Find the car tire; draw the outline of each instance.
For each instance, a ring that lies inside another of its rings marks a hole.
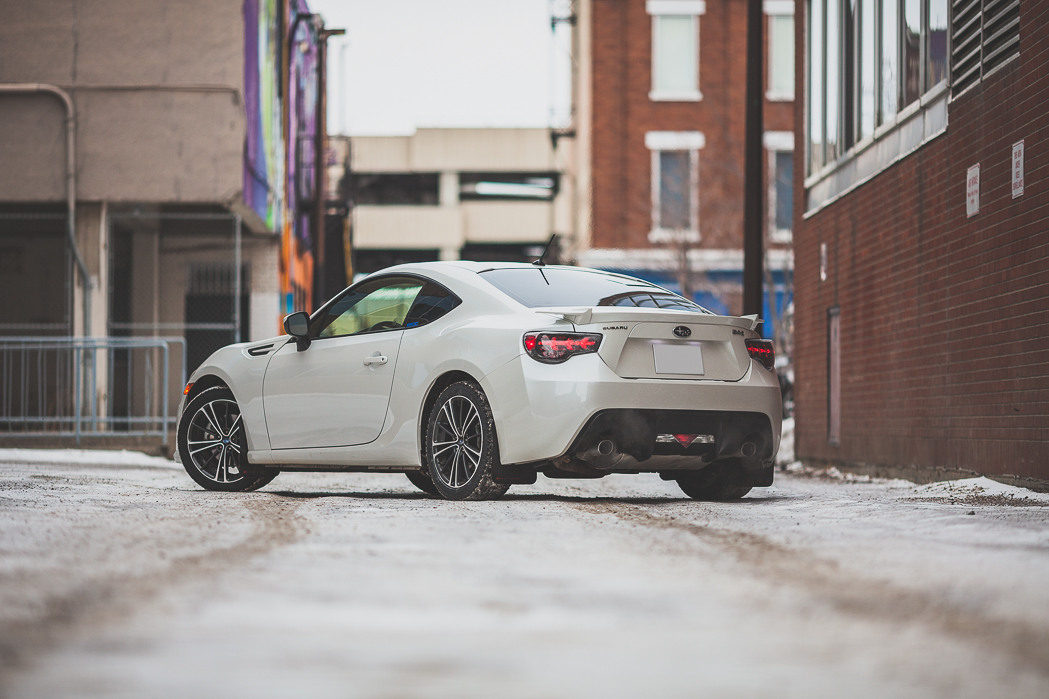
[[[715,463],[701,470],[682,473],[676,479],[681,490],[692,499],[704,501],[732,501],[741,499],[751,490],[751,486],[739,482],[743,474],[741,468],[729,464]]]
[[[418,471],[411,471],[404,473],[409,481],[420,490],[425,493],[432,496],[441,496],[440,491],[436,487],[427,473]]]
[[[249,469],[247,458],[247,441],[239,407],[232,392],[223,385],[203,390],[187,402],[177,427],[177,444],[179,457],[186,471],[195,482],[207,490],[226,492],[241,492],[257,490],[272,481],[280,473],[275,469],[253,474]]]
[[[495,499],[504,495],[510,486],[494,482],[493,471],[498,462],[498,449],[494,419],[490,405],[482,389],[475,382],[459,381],[448,386],[439,394],[428,415],[423,451],[429,476],[440,495],[451,500],[476,500]]]

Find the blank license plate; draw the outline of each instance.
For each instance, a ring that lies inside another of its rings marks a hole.
[[[704,369],[701,344],[660,344],[653,344],[655,368],[656,374],[703,375]]]

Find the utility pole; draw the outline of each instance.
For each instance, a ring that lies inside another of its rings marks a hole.
[[[747,0],[747,35],[745,136],[744,230],[743,315],[762,314],[763,306],[763,225],[766,214],[763,202],[763,107],[764,103],[763,84],[763,0]]]
[[[314,263],[313,298],[315,307],[319,307],[327,298],[327,270],[325,258],[326,241],[327,137],[326,100],[327,92],[327,41],[330,36],[345,35],[345,29],[324,29],[323,20],[319,15],[314,15],[317,29],[318,47],[316,123],[314,199]]]

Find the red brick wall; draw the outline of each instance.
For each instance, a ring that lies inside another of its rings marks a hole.
[[[1028,0],[1021,2],[1021,56],[949,105],[948,131],[805,221],[801,134],[795,148],[796,448],[799,457],[885,465],[959,468],[985,473],[1049,479],[1049,147],[1049,4]],[[842,371],[841,446],[827,444],[827,308],[841,306]],[[1025,195],[1011,199],[1011,146],[1025,140]],[[966,218],[965,181],[968,167],[981,164],[980,214]],[[819,244],[828,244],[828,280],[819,279]],[[798,95],[804,94],[804,56],[798,50]],[[798,46],[803,47],[804,4],[798,3]],[[803,103],[798,100],[795,117],[802,123]]]
[[[593,195],[592,246],[600,248],[647,248],[651,222],[651,155],[643,140],[647,131],[701,131],[707,142],[699,156],[700,228],[703,248],[742,248],[746,0],[707,0],[706,13],[700,19],[700,89],[704,98],[698,102],[652,102],[648,96],[651,86],[652,24],[643,0],[594,0],[592,16],[592,94],[593,106],[591,166]],[[790,131],[794,128],[791,103],[765,103],[765,130]]]

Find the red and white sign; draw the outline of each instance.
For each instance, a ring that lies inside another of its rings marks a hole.
[[[980,179],[980,165],[976,164],[968,169],[967,173],[966,188],[966,207],[967,217],[975,216],[979,211]]]
[[[1024,141],[1022,140],[1012,146],[1012,198],[1017,198],[1023,195],[1024,191]]]

